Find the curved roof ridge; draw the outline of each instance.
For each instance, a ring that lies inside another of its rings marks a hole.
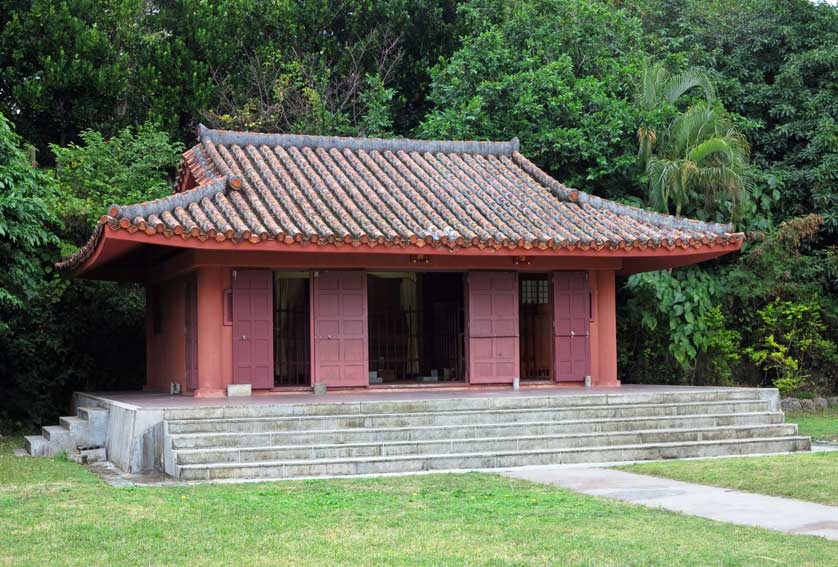
[[[589,204],[600,209],[605,209],[618,214],[624,214],[637,220],[661,226],[665,226],[679,230],[694,230],[710,232],[716,234],[727,234],[734,233],[734,228],[732,224],[714,223],[682,217],[676,217],[624,204],[579,191],[578,203]]]
[[[117,219],[126,218],[130,220],[136,217],[146,217],[153,214],[158,215],[167,210],[171,211],[179,207],[186,209],[190,203],[199,203],[206,197],[213,198],[216,194],[226,192],[227,187],[241,181],[234,177],[222,177],[205,185],[199,185],[191,189],[146,202],[130,205],[112,205],[109,210],[110,216]]]
[[[511,155],[519,150],[519,141],[516,137],[508,141],[455,141],[425,140],[401,138],[373,138],[305,135],[230,131],[206,128],[202,123],[199,127],[199,140],[209,138],[213,143],[228,145],[261,145],[289,147],[304,147],[330,149],[344,149],[368,151],[396,151],[442,153],[466,153],[488,155]]]
[[[676,217],[627,205],[603,198],[575,189],[569,188],[553,178],[517,151],[512,154],[513,159],[518,165],[539,182],[551,189],[558,198],[564,201],[573,202],[616,213],[625,215],[639,221],[680,230],[693,230],[704,231],[720,235],[734,233],[734,228],[732,224],[725,224],[713,223],[681,217]]]

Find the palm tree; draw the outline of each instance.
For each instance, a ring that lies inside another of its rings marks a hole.
[[[698,68],[691,68],[681,73],[672,73],[662,64],[647,61],[643,66],[635,102],[645,113],[651,113],[666,104],[675,104],[679,98],[693,89],[701,89],[705,99],[693,105],[679,115],[661,135],[653,128],[645,124],[638,129],[638,159],[649,179],[651,204],[659,210],[669,212],[672,204],[678,217],[686,205],[697,197],[703,197],[707,212],[722,198],[731,201],[733,212],[751,183],[748,175],[750,148],[744,136],[736,130],[723,107],[717,102],[715,90],[707,73]]]
[[[662,63],[644,61],[636,97],[638,106],[645,112],[651,112],[657,109],[664,103],[673,104],[683,95],[694,88],[699,88],[703,91],[706,102],[710,103],[715,100],[716,94],[708,75],[700,68],[692,67],[681,73],[672,74]],[[639,128],[637,133],[639,145],[638,157],[641,167],[645,167],[654,150],[657,140],[657,133],[654,128],[644,124]]]
[[[744,193],[750,186],[749,168],[750,148],[744,136],[735,129],[723,108],[713,102],[699,102],[675,119],[665,133],[657,153],[649,156],[646,165],[646,173],[649,178],[651,203],[656,208],[669,213],[670,203],[674,204],[676,217],[680,215],[683,208],[693,197],[704,196],[705,209],[709,210],[722,197],[731,201],[734,212]]]

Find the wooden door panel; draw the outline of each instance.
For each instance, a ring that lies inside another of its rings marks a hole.
[[[315,344],[314,357],[315,382],[323,383],[333,387],[366,386],[369,380],[366,273],[354,271],[322,271],[313,281],[314,337]]]
[[[469,382],[474,383],[510,383],[519,373],[518,290],[517,274],[513,272],[470,272],[468,278],[468,336]]]
[[[555,375],[557,381],[583,381],[590,371],[590,292],[585,272],[555,272],[553,276],[554,328],[554,337]]]
[[[250,384],[255,389],[263,389],[272,388],[274,384],[273,367],[273,275],[270,270],[236,270],[233,279],[233,382],[239,384]]]

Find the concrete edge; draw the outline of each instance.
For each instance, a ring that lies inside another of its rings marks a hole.
[[[267,408],[280,407],[289,409],[317,405],[358,406],[358,411],[353,413],[361,413],[361,406],[385,403],[412,403],[425,401],[444,402],[483,399],[508,399],[504,396],[493,396],[494,392],[507,390],[486,391],[487,396],[471,396],[464,398],[453,393],[449,396],[436,398],[424,398],[389,400],[385,398],[378,400],[360,400],[342,401],[338,398],[344,393],[332,393],[315,402],[299,402],[255,404],[247,403],[254,398],[243,398],[241,402],[192,406],[141,406],[112,399],[106,395],[76,391],[73,396],[83,396],[98,402],[126,409],[138,410],[185,411],[222,410],[234,408],[251,407]],[[517,395],[513,399],[524,400],[565,400],[595,397],[605,399],[602,405],[617,404],[617,400],[632,397],[642,398],[659,395],[676,394],[693,391],[691,386],[666,386],[680,391],[656,392],[621,392],[619,388],[604,392],[594,392],[583,390],[573,393],[558,395]],[[779,394],[776,388],[761,388],[715,386],[702,388],[701,392],[746,392],[757,391],[759,399],[771,401],[776,398],[777,408],[779,408]]]
[[[221,479],[186,481],[167,478],[161,481],[143,482],[142,475],[127,475],[122,471],[116,470],[118,478],[113,484],[109,478],[97,472],[95,468],[107,466],[112,463],[97,463],[88,467],[92,472],[114,487],[158,487],[185,486],[207,484],[245,484],[308,481],[315,480],[344,480],[414,476],[480,473],[485,474],[502,474],[509,471],[548,470],[558,468],[567,469],[590,468],[610,468],[660,461],[637,460],[635,461],[620,461],[601,463],[580,463],[552,465],[532,465],[517,467],[482,469],[453,469],[405,472],[350,475],[335,475],[270,479],[266,478],[256,479]],[[806,454],[799,451],[788,451],[775,453],[762,453],[739,455],[727,455],[704,457],[693,457],[678,459],[684,461],[770,457]],[[132,481],[135,476],[139,482]]]

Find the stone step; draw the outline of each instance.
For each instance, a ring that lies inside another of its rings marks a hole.
[[[68,416],[64,417],[59,417],[59,425],[67,429],[71,432],[74,433],[88,427],[88,423],[86,419],[83,419],[77,416]]]
[[[41,435],[24,436],[26,450],[29,455],[35,457],[48,457],[53,456],[50,452],[50,448],[48,440]]]
[[[78,418],[87,424],[85,429],[80,432],[82,433],[77,440],[79,445],[88,446],[103,446],[107,440],[107,435],[109,410],[96,407],[87,407],[81,406],[77,408]]]
[[[99,447],[105,444],[107,436],[108,417],[109,413],[107,409],[88,407],[78,407],[76,416],[68,416],[60,417],[58,426],[43,426],[41,436],[26,436],[26,447],[29,454],[33,456],[51,457],[63,452],[75,451],[79,447]]]
[[[481,423],[504,423],[520,421],[556,421],[570,419],[635,417],[646,416],[687,415],[749,412],[764,412],[770,409],[770,402],[759,400],[735,400],[729,401],[672,403],[668,404],[626,404],[579,406],[562,408],[491,409],[460,411],[442,411],[390,414],[377,414],[281,417],[259,417],[175,420],[168,421],[169,434],[209,432],[247,432],[296,430],[397,427],[411,427],[435,425],[471,425]]]
[[[177,463],[181,465],[195,464],[301,460],[344,459],[363,457],[385,457],[389,456],[479,453],[558,449],[591,446],[635,445],[697,441],[792,436],[797,435],[797,426],[779,424],[775,425],[689,429],[642,430],[625,432],[572,434],[566,435],[539,435],[467,438],[457,438],[430,441],[388,442],[352,444],[323,444],[307,446],[279,446],[247,448],[201,449],[177,450]]]
[[[76,443],[70,430],[61,426],[44,426],[42,429],[42,436],[48,443],[50,447],[48,451],[50,456],[58,454],[60,452],[68,452],[76,448]]]
[[[107,416],[109,411],[108,409],[98,407],[94,406],[78,406],[77,411],[78,416],[88,420],[98,415],[101,416]]]
[[[60,417],[60,425],[69,430],[75,442],[75,446],[82,446],[86,447],[103,445],[105,441],[106,427],[106,423],[102,424],[101,420],[91,421],[85,418],[74,416]]]
[[[431,471],[488,469],[533,465],[610,462],[789,452],[810,449],[809,437],[784,437],[628,445],[604,447],[598,446],[541,450],[432,455],[418,455],[320,460],[267,461],[250,463],[224,463],[181,465],[174,467],[177,478],[188,481],[245,479],[272,479],[407,473]]]
[[[241,448],[279,445],[345,444],[354,443],[438,440],[444,439],[563,434],[663,429],[720,427],[725,426],[751,426],[783,423],[784,415],[780,412],[747,413],[624,418],[521,422],[486,424],[382,428],[229,433],[223,432],[175,434],[170,435],[171,448],[176,449],[237,447]]]
[[[42,427],[42,433],[43,437],[49,441],[57,442],[70,437],[70,430],[64,427],[59,425],[60,426],[46,426]]]
[[[327,396],[328,400],[320,403],[250,404],[166,409],[166,420],[213,419],[259,417],[285,417],[341,415],[361,415],[461,411],[492,409],[560,408],[584,406],[642,404],[659,404],[745,400],[764,400],[763,395],[772,391],[763,389],[719,389],[720,390],[672,392],[634,392],[606,394],[520,395],[515,396],[483,394],[475,397],[453,395],[449,398],[410,399],[406,400],[370,400],[343,402],[340,394]]]
[[[109,415],[109,410],[103,408],[95,407],[79,406],[77,409],[77,413],[78,417],[94,424],[106,423]]]

